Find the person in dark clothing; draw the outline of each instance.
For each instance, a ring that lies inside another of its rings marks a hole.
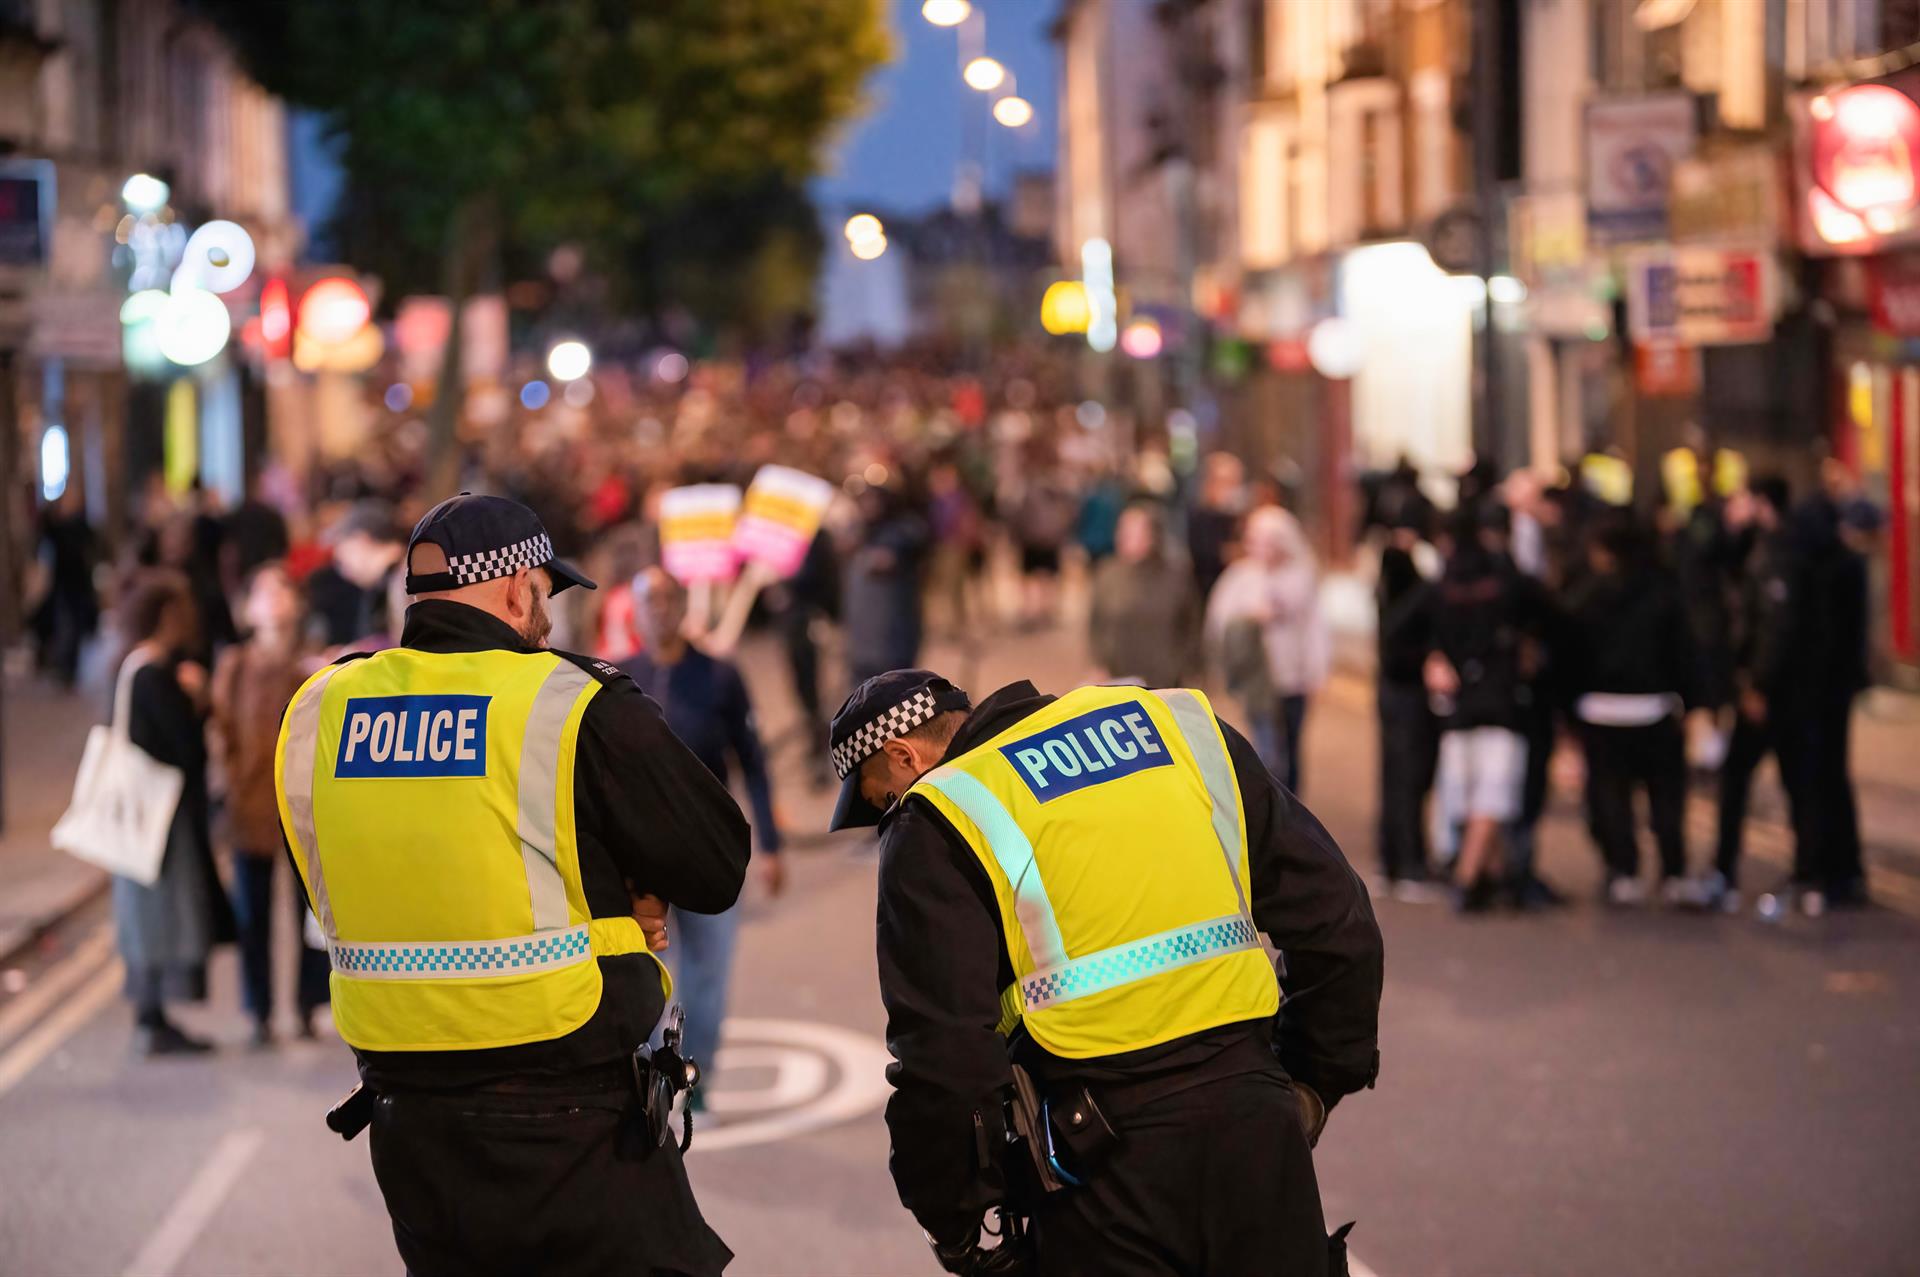
[[[825,759],[827,719],[821,697],[819,647],[814,635],[815,620],[834,616],[838,593],[836,564],[830,535],[824,529],[815,534],[799,570],[791,578],[768,587],[764,595],[781,639],[794,689],[801,711],[814,788],[825,788],[830,778]]]
[[[931,536],[927,521],[908,505],[903,495],[889,489],[869,488],[861,497],[862,522],[857,543],[846,558],[843,613],[845,620],[850,682],[856,684],[882,671],[912,665],[918,656],[923,634],[922,574]]]
[[[70,488],[43,516],[40,531],[40,555],[48,571],[47,591],[32,621],[39,643],[38,658],[41,668],[51,673],[61,686],[70,690],[76,683],[82,650],[99,625],[99,606],[93,575],[100,556],[99,539],[88,522],[77,490]]]
[[[1679,588],[1655,559],[1649,534],[1623,513],[1602,524],[1589,550],[1592,575],[1567,599],[1568,679],[1575,696],[1574,714],[1586,754],[1589,822],[1607,865],[1609,902],[1630,905],[1645,898],[1638,876],[1638,849],[1633,806],[1635,790],[1645,789],[1660,857],[1663,900],[1676,905],[1700,903],[1687,874],[1684,832],[1686,766],[1683,715],[1691,703],[1696,674],[1693,635]]]
[[[1393,529],[1393,540],[1383,549],[1376,595],[1378,610],[1378,703],[1380,754],[1379,843],[1382,873],[1395,897],[1418,903],[1430,897],[1424,884],[1429,876],[1424,809],[1437,758],[1438,732],[1423,683],[1423,668],[1430,641],[1421,624],[1427,617],[1417,604],[1424,582],[1411,553],[1418,540],[1418,530],[1404,524]]]
[[[1459,907],[1475,911],[1491,904],[1505,874],[1494,860],[1501,834],[1521,815],[1526,769],[1526,715],[1533,692],[1530,676],[1550,627],[1551,607],[1539,584],[1519,571],[1498,547],[1497,529],[1482,528],[1485,511],[1468,510],[1456,515],[1450,554],[1440,579],[1420,591],[1411,623],[1428,636],[1423,679],[1441,730],[1435,785],[1435,839],[1457,849],[1453,875]]]
[[[136,1012],[135,1052],[147,1057],[211,1051],[210,1042],[185,1033],[164,1012],[167,1001],[199,1002],[206,997],[207,960],[214,945],[235,939],[235,922],[215,869],[211,837],[207,757],[203,724],[208,691],[206,670],[185,656],[197,647],[197,613],[188,581],[178,572],[158,568],[138,578],[126,603],[122,627],[133,644],[121,671],[113,714],[124,721],[132,743],[154,759],[181,771],[183,784],[156,880],[149,885],[116,875],[111,888],[117,946],[125,966],[125,991]]]
[[[1730,619],[1735,717],[1719,776],[1717,848],[1714,871],[1701,886],[1703,902],[1731,913],[1741,908],[1740,873],[1744,828],[1754,774],[1769,753],[1779,756],[1777,710],[1787,703],[1789,634],[1794,602],[1792,537],[1785,524],[1791,493],[1783,477],[1760,477],[1729,503],[1728,518],[1739,544],[1738,593]],[[1782,778],[1791,805],[1799,806],[1798,778],[1782,766]]]
[[[1028,1018],[1001,1037],[1002,991],[1016,984],[996,890],[967,839],[929,798],[907,792],[930,768],[951,766],[1055,703],[1026,682],[1013,683],[969,710],[963,693],[927,671],[897,671],[856,690],[833,724],[837,767],[846,779],[834,827],[879,822],[882,847],[878,911],[879,976],[888,1015],[891,1167],[897,1190],[951,1271],[964,1272],[984,1212],[1005,1201],[1023,1167],[1002,1162],[1002,1094],[1018,1064],[1046,1097],[1087,1087],[1123,1138],[1082,1186],[1046,1195],[1034,1213],[1038,1272],[1050,1274],[1274,1273],[1311,1277],[1327,1272],[1328,1255],[1308,1146],[1328,1106],[1375,1081],[1383,946],[1364,887],[1321,824],[1269,774],[1255,749],[1238,731],[1214,717],[1242,808],[1250,879],[1244,908],[1283,953],[1284,1006],[1276,1018],[1228,1023],[1121,1054],[1068,1059],[1042,1047]],[[1062,918],[1074,917],[1076,886],[1053,885],[1052,904]]]
[[[290,531],[285,515],[256,491],[225,517],[223,538],[227,556],[227,579],[236,587],[243,586],[256,570],[268,563],[285,559],[291,547]]]
[[[1841,509],[1824,493],[1815,495],[1794,512],[1790,526],[1793,547],[1788,591],[1792,600],[1785,658],[1789,673],[1774,711],[1780,718],[1777,740],[1783,772],[1794,775],[1795,863],[1793,881],[1804,913],[1818,917],[1830,901],[1858,902],[1866,896],[1857,812],[1850,771],[1850,732],[1853,700],[1868,686],[1867,647],[1868,580],[1865,562],[1841,538]]]
[[[701,1216],[675,1143],[652,1149],[644,1136],[633,1072],[633,1052],[652,1035],[667,1008],[660,967],[647,952],[597,952],[598,1000],[579,1028],[503,1046],[355,1050],[363,1084],[378,1095],[371,1126],[373,1165],[407,1270],[417,1276],[543,1272],[718,1274],[731,1254]],[[725,787],[672,733],[657,704],[613,665],[557,651],[560,669],[577,669],[600,685],[577,715],[571,809],[581,903],[598,926],[636,919],[653,950],[666,947],[666,906],[717,914],[735,905],[748,864],[749,828]],[[546,599],[554,585],[586,582],[559,558],[528,565],[527,552],[551,554],[551,543],[526,509],[500,498],[463,496],[434,508],[415,530],[406,554],[410,605],[400,641],[413,668],[430,668],[436,656],[544,654],[551,625]],[[325,860],[329,830],[321,823],[311,833]],[[424,911],[449,907],[422,893],[413,906]],[[443,668],[470,668],[480,662],[455,659]]]
[[[736,667],[693,648],[683,635],[688,610],[685,588],[658,566],[643,570],[633,584],[637,614],[646,647],[618,667],[661,706],[668,726],[724,786],[730,779],[729,757],[739,770],[749,796],[758,843],[760,873],[770,895],[778,895],[784,883],[784,865],[765,755],[746,688]],[[716,915],[672,910],[668,927],[677,942],[670,961],[686,1013],[685,1052],[711,1077],[720,1039],[740,912],[738,906]]]
[[[1246,507],[1245,472],[1239,458],[1229,453],[1213,453],[1207,458],[1198,499],[1187,515],[1187,543],[1197,590],[1202,600],[1210,596],[1214,586],[1238,550],[1241,522]]]

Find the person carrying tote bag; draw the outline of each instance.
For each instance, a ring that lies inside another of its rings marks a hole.
[[[110,721],[91,728],[77,775],[71,805],[52,829],[51,842],[56,849],[144,886],[152,886],[159,875],[171,827],[185,781],[180,769],[158,761],[132,742],[129,733],[131,684],[136,673],[151,661],[151,653],[137,648],[127,656],[118,675]]]
[[[203,667],[180,658],[196,643],[197,620],[187,581],[178,572],[158,571],[137,578],[125,602],[120,629],[133,644],[114,721],[129,746],[179,774],[179,791],[153,878],[149,883],[121,871],[113,878],[112,899],[118,948],[126,968],[126,993],[136,1012],[135,1052],[147,1056],[203,1052],[211,1045],[183,1032],[163,1013],[166,1000],[199,1000],[205,997],[207,958],[214,944],[235,938],[234,918],[214,866],[211,846],[204,719],[208,680]]]

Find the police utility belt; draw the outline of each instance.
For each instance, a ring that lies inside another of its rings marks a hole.
[[[690,1099],[701,1078],[700,1064],[683,1054],[684,1010],[677,1004],[669,1010],[659,1048],[645,1042],[635,1049],[626,1065],[618,1067],[622,1082],[631,1083],[645,1135],[644,1149],[649,1151],[666,1145],[671,1135],[674,1098],[684,1094]],[[328,1128],[350,1142],[372,1122],[379,1094],[361,1082],[327,1112],[325,1119]],[[680,1152],[689,1150],[692,1139],[691,1108],[683,1104]]]

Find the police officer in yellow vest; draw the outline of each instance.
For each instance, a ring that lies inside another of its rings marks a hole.
[[[1087,686],[1055,698],[1017,682],[972,708],[964,692],[924,669],[877,676],[856,689],[831,724],[831,758],[844,783],[833,826],[880,825],[878,953],[894,1092],[887,1109],[895,1184],[948,1272],[1021,1271],[1018,1261],[981,1240],[983,1215],[1013,1197],[1032,1222],[1030,1270],[1051,1275],[1201,1274],[1312,1277],[1344,1270],[1344,1243],[1326,1237],[1309,1147],[1333,1102],[1374,1082],[1383,949],[1366,890],[1322,825],[1263,768],[1253,747],[1194,691]],[[1030,1079],[1026,1156],[1007,1153],[1001,1107],[1015,1071]],[[1263,932],[1283,954],[1280,975],[1259,943]]]
[[[633,1054],[664,1014],[670,983],[651,949],[664,904],[715,914],[734,904],[748,863],[749,829],[733,799],[668,730],[657,707],[611,665],[547,649],[549,593],[593,584],[557,557],[534,512],[503,498],[463,494],[432,509],[414,530],[408,548],[408,607],[401,647],[329,665],[306,682],[287,709],[275,764],[286,839],[330,952],[333,1014],[372,1095],[371,1155],[402,1259],[415,1277],[518,1273],[720,1273],[731,1254],[699,1215],[676,1146],[657,1147],[639,1128]]]

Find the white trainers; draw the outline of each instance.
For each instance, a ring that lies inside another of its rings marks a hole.
[[[1607,899],[1609,904],[1618,907],[1638,906],[1646,902],[1647,892],[1645,885],[1637,878],[1621,876],[1610,880],[1607,889]]]

